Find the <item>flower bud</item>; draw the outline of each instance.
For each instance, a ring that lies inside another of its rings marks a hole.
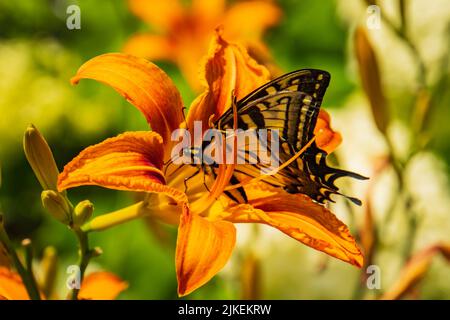
[[[59,221],[67,225],[71,224],[71,210],[70,205],[65,197],[59,193],[52,190],[46,190],[41,193],[41,197],[42,203],[45,209],[55,218]]]
[[[374,120],[377,127],[381,133],[385,134],[390,120],[389,117],[389,106],[382,87],[381,76],[376,56],[367,34],[364,28],[358,27],[355,32],[354,46],[357,60],[359,65],[359,69],[362,86],[368,98],[371,108]]]
[[[54,290],[55,285],[56,281],[57,271],[57,265],[58,261],[57,252],[55,248],[51,246],[45,248],[42,259],[41,258],[40,266],[42,277],[40,277],[40,281],[39,286],[47,298],[51,297],[51,295]]]
[[[23,144],[26,157],[36,176],[44,190],[52,190],[57,191],[57,181],[59,172],[56,165],[52,152],[49,146],[44,138],[36,128],[32,125],[30,125],[25,132]]]
[[[91,218],[94,209],[94,205],[88,200],[85,200],[77,204],[74,210],[74,218],[73,216],[75,226],[81,226]]]

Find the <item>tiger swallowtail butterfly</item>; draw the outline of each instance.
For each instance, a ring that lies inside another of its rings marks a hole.
[[[302,69],[284,75],[271,81],[255,90],[240,100],[236,102],[236,108],[230,108],[213,124],[214,128],[223,131],[234,128],[234,109],[236,110],[237,124],[237,129],[250,130],[266,129],[270,130],[277,129],[279,133],[279,153],[278,157],[281,164],[291,158],[305,146],[314,136],[314,131],[324,95],[330,81],[330,74],[325,71],[313,69]],[[305,194],[317,202],[322,203],[326,200],[334,202],[330,197],[334,193],[342,196],[334,182],[341,177],[350,177],[361,180],[368,179],[358,174],[328,166],[326,161],[327,153],[320,149],[314,141],[297,159],[274,174],[266,177],[262,181],[272,186],[284,188],[288,193],[300,193]],[[266,165],[257,162],[252,164],[247,158],[246,164],[237,164],[230,183],[236,185],[246,179],[259,176]],[[231,199],[237,202],[248,202],[244,189],[239,187],[224,193]],[[218,164],[206,165],[202,165],[204,174],[215,178]],[[342,195],[360,206],[361,201],[355,198]],[[245,158],[256,157],[252,152],[244,150]]]

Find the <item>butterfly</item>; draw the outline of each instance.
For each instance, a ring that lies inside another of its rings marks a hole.
[[[263,182],[276,187],[280,187],[290,193],[304,193],[317,202],[333,201],[330,196],[334,194],[342,195],[356,204],[361,205],[361,200],[343,195],[335,184],[335,180],[341,177],[350,177],[363,180],[368,178],[356,173],[328,166],[326,161],[327,153],[319,148],[315,142],[309,143],[314,138],[314,131],[323,98],[330,81],[331,76],[328,72],[314,69],[301,69],[284,75],[271,81],[255,90],[235,103],[235,107],[227,109],[222,116],[213,123],[213,128],[223,132],[230,129],[237,129],[257,131],[263,129],[271,131],[277,130],[279,146],[278,161],[282,164],[290,159],[310,143],[302,154],[288,165],[275,173],[263,178]],[[268,165],[261,162],[249,141],[244,148],[240,147],[241,157],[245,157],[245,164],[237,164],[230,182],[233,185],[238,185],[243,181],[260,176],[262,170],[267,169]],[[243,203],[247,202],[247,196],[243,187],[238,187],[233,190],[225,191],[226,195],[236,202]],[[204,175],[215,177],[217,173],[218,164],[201,165]],[[207,148],[213,146],[215,142],[208,142],[203,147]],[[235,128],[235,116],[238,122]]]

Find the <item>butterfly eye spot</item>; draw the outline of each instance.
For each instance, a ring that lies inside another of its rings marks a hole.
[[[319,81],[323,80],[323,74],[319,74],[317,78],[318,82]]]
[[[315,88],[317,91],[320,87],[320,84],[318,83],[316,83]]]

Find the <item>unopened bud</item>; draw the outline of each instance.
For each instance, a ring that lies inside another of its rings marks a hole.
[[[74,218],[73,216],[75,226],[81,226],[91,218],[94,209],[94,205],[88,200],[85,200],[77,204],[74,210]]]
[[[94,247],[92,251],[92,255],[93,257],[97,257],[103,254],[103,250],[99,247]]]
[[[58,261],[56,249],[50,246],[45,248],[42,259],[41,260],[40,267],[42,275],[39,285],[46,297],[50,297],[53,291],[55,285],[57,274],[57,263]]]
[[[71,210],[70,205],[65,197],[59,193],[52,190],[44,190],[41,194],[42,203],[45,209],[55,218],[59,221],[67,225],[69,225],[71,221]]]
[[[57,191],[57,181],[59,172],[56,165],[51,149],[44,138],[36,128],[32,125],[30,125],[25,132],[23,144],[26,157],[36,176],[44,190],[52,190]]]

